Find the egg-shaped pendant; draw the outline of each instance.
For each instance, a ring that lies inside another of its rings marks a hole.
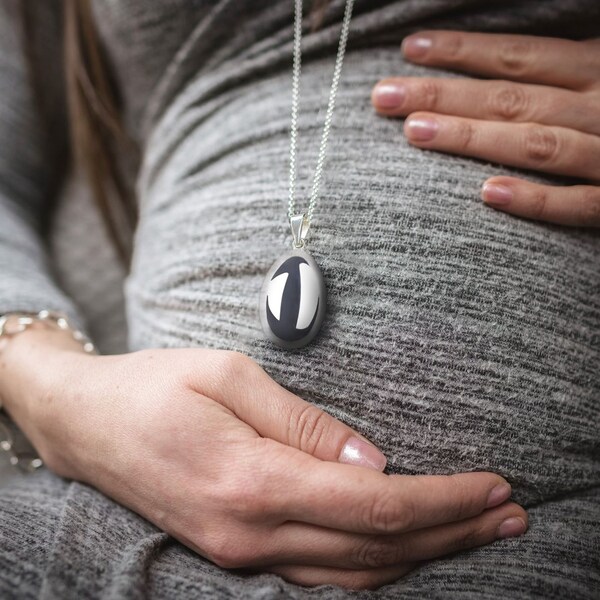
[[[260,302],[259,309],[262,327],[267,337],[282,348],[293,349],[305,346],[314,338],[320,329],[326,310],[326,288],[321,271],[312,256],[302,247],[283,254],[270,268],[265,278],[260,294]]]

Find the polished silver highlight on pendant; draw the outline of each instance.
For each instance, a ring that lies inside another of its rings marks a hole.
[[[308,232],[309,224],[305,214],[293,215],[289,220],[293,238],[293,247],[297,249],[304,247],[306,236]]]
[[[320,329],[326,310],[326,288],[322,274],[316,262],[306,250],[299,248],[290,251],[281,256],[269,269],[260,293],[260,301],[259,308],[261,323],[266,336],[278,346],[288,349],[300,348],[311,342]]]

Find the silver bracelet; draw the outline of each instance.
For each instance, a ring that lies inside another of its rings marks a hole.
[[[0,340],[4,337],[11,337],[26,330],[37,322],[43,322],[60,330],[71,331],[74,339],[81,343],[85,353],[96,354],[96,348],[89,338],[82,332],[74,327],[65,314],[53,311],[43,310],[37,313],[19,312],[6,313],[0,316]],[[24,472],[32,472],[43,466],[42,460],[30,452],[17,452],[16,447],[16,440],[12,428],[11,422],[0,401],[0,449],[6,452],[9,456],[10,464]],[[10,322],[14,319],[14,323]]]

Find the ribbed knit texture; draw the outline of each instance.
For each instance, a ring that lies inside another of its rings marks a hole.
[[[498,598],[597,598],[600,581],[600,237],[597,232],[524,220],[492,210],[478,199],[480,186],[492,174],[518,174],[536,181],[560,183],[561,179],[409,147],[402,135],[402,120],[377,117],[369,102],[374,82],[389,75],[454,75],[403,62],[398,45],[407,33],[427,26],[582,37],[599,35],[600,6],[595,2],[356,1],[319,200],[310,234],[309,249],[323,270],[328,290],[327,316],[322,331],[310,346],[294,352],[280,350],[263,338],[257,311],[258,293],[268,266],[288,247],[289,233],[286,223],[293,9],[292,1],[155,2],[94,2],[102,35],[123,94],[128,126],[142,146],[144,162],[138,181],[141,220],[136,235],[133,268],[123,284],[130,348],[195,346],[241,350],[254,358],[277,382],[365,434],[388,456],[388,473],[450,473],[489,469],[509,479],[514,499],[529,509],[530,529],[525,535],[431,562],[378,592],[349,593],[330,585],[309,591],[272,575],[242,576],[217,568],[93,489],[61,480],[46,472],[14,482],[0,494],[0,596],[23,598]],[[2,20],[0,137],[16,141],[0,147],[0,262],[0,310],[53,305],[76,314],[92,328],[94,319],[69,281],[86,285],[82,272],[70,276],[64,244],[54,263],[69,297],[52,282],[38,234],[28,224],[39,217],[41,176],[32,136],[36,130],[23,96],[23,75],[13,50],[9,53]],[[298,204],[306,206],[317,156],[344,2],[335,0],[321,30],[304,36],[298,147]],[[84,225],[66,220],[57,224],[62,233]]]

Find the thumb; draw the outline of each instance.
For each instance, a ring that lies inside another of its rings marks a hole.
[[[219,369],[224,376],[216,378],[219,384],[206,386],[201,391],[230,410],[240,419],[256,430],[260,435],[298,449],[322,460],[356,465],[383,471],[386,464],[386,457],[366,438],[318,407],[300,398],[274,381],[259,364],[243,353],[230,352],[227,360],[233,362],[224,371]]]

